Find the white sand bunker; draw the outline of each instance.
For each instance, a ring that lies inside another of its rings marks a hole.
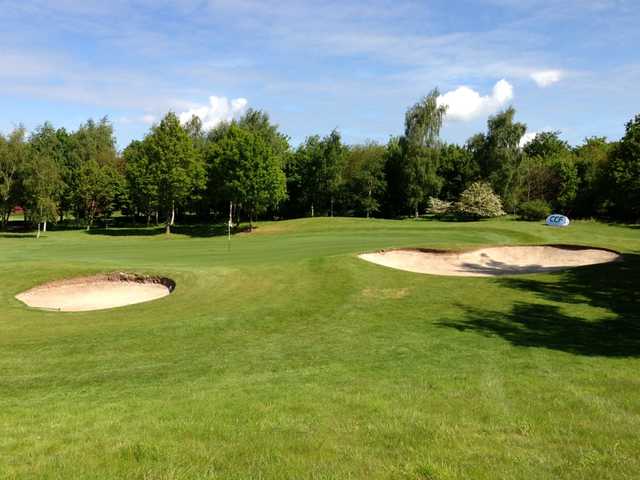
[[[123,273],[110,274],[62,280],[41,285],[16,295],[16,298],[31,307],[60,311],[74,312],[107,309],[155,300],[168,295],[173,291],[175,284],[172,280],[166,278],[145,276]]]
[[[480,277],[547,272],[561,270],[567,268],[611,262],[620,259],[620,255],[613,251],[586,247],[552,245],[548,246],[509,246],[482,248],[470,251],[452,251],[417,249],[396,249],[358,255],[362,259],[380,265],[412,272],[437,275],[470,276]]]

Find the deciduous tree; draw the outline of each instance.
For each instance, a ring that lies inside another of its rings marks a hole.
[[[609,170],[615,206],[613,212],[615,216],[628,220],[636,221],[640,220],[640,113],[626,124],[625,134],[613,152]]]
[[[236,124],[231,124],[226,131],[221,139],[212,146],[209,155],[213,156],[211,163],[215,165],[216,172],[224,181],[224,194],[226,199],[236,205],[240,205],[248,214],[250,226],[257,215],[264,213],[269,207],[274,207],[286,197],[286,179],[282,169],[283,165],[282,153],[275,150],[273,146],[265,137],[254,131]]]
[[[177,116],[171,111],[158,124],[153,126],[151,132],[145,139],[145,149],[150,162],[153,181],[157,190],[159,207],[166,213],[165,220],[166,233],[170,233],[171,226],[174,224],[176,207],[188,200],[195,191],[204,187],[205,183],[205,175],[204,164],[195,147],[191,138],[185,129],[181,126]]]
[[[21,195],[20,186],[21,171],[25,168],[28,156],[28,145],[26,141],[26,131],[24,127],[20,126],[12,131],[6,139],[0,134],[0,227],[5,228],[8,222],[11,213],[20,200]]]

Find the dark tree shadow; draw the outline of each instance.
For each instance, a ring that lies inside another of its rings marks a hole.
[[[136,228],[91,228],[90,230],[86,230],[86,233],[90,235],[107,236],[119,237],[122,236],[151,236],[163,234],[165,230],[164,227],[140,227]]]
[[[540,300],[533,302],[516,302],[508,312],[486,310],[478,307],[466,308],[466,317],[459,321],[441,322],[442,326],[465,331],[474,331],[489,335],[497,335],[517,346],[548,348],[587,356],[640,357],[640,255],[626,254],[621,262],[573,269],[541,278],[503,278],[496,281],[504,287],[534,294]],[[594,307],[604,310],[599,318],[587,320],[573,313],[571,307],[579,304]]]
[[[474,263],[463,263],[464,270],[469,272],[498,276],[504,276],[517,274],[538,273],[547,273],[566,269],[562,267],[546,267],[539,264],[517,265],[510,264],[493,260],[489,260],[484,264],[482,265]]]
[[[36,233],[11,233],[3,232],[5,233],[0,233],[0,238],[14,238],[12,239],[21,238],[36,238]]]
[[[133,227],[123,228],[119,227],[101,228],[93,228],[87,231],[87,234],[91,235],[112,236],[116,237],[121,236],[153,236],[165,234],[165,226],[155,226],[153,227]],[[185,235],[192,237],[213,237],[227,234],[227,226],[224,224],[201,224],[187,225],[184,224],[171,226],[171,233]],[[232,233],[238,233],[233,230]]]

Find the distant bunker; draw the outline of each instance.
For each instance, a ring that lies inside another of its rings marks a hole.
[[[621,255],[614,251],[605,249],[579,246],[559,245],[543,245],[541,246],[497,246],[465,251],[456,251],[425,249],[393,249],[358,255],[362,259],[380,265],[411,272],[437,275],[483,277],[552,272],[575,267],[612,262],[621,259]]]
[[[167,296],[175,289],[175,282],[167,278],[118,272],[107,274],[60,280],[40,285],[16,295],[16,298],[31,307],[48,310],[68,312],[77,312],[107,309],[151,301]]]

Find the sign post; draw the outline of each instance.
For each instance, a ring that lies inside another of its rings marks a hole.
[[[570,222],[569,218],[563,215],[555,214],[551,214],[553,215],[548,216],[546,220],[546,225],[556,227],[564,227],[569,226]]]
[[[233,201],[230,201],[229,217],[228,224],[228,251],[230,251],[231,232],[232,224]]]

